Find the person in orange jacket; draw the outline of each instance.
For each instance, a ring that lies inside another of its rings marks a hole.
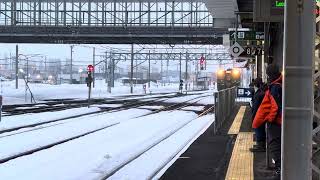
[[[282,113],[282,76],[280,72],[279,67],[275,64],[269,64],[266,71],[268,78],[268,90],[267,90],[260,106],[257,112],[252,125],[253,128],[257,128],[266,123],[267,123],[268,146],[271,158],[275,161],[275,166],[274,179],[280,179],[281,165],[281,135]]]

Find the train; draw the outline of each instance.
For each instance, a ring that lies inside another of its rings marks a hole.
[[[218,91],[229,88],[234,87],[240,86],[240,81],[241,73],[239,69],[235,68],[231,69],[226,69],[228,70],[221,69],[217,71],[217,89]]]

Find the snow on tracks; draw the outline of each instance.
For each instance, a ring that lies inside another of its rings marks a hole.
[[[149,147],[157,141],[166,136],[168,136],[168,132],[172,131],[180,127],[187,122],[197,117],[196,113],[190,112],[184,112],[178,111],[176,112],[164,112],[140,118],[128,120],[117,125],[88,135],[36,153],[9,161],[0,165],[0,173],[2,178],[7,179],[21,179],[21,173],[24,179],[88,179],[92,178],[92,172],[98,171],[100,165],[107,163],[108,167],[115,166],[127,161],[128,156],[134,157],[142,151]]]
[[[45,129],[36,129],[36,130],[10,136],[0,137],[0,144],[3,144],[0,150],[0,163],[2,163],[12,159],[36,152],[68,141],[73,140],[98,131],[111,127],[131,118],[144,114],[148,113],[150,111],[144,110],[130,109],[132,110],[128,110],[102,115],[93,115],[74,119],[74,121],[70,121],[63,124],[59,124],[56,126],[52,126]]]

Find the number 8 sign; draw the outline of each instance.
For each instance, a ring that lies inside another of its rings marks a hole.
[[[262,48],[260,47],[246,47],[245,50],[246,55],[249,56],[256,56],[254,55],[261,56],[262,54]]]
[[[246,54],[251,56],[252,55],[252,51],[251,47],[246,47],[245,52],[246,50]]]

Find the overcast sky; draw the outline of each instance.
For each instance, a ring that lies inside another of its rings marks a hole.
[[[48,59],[60,59],[63,61],[70,60],[70,44],[19,44],[19,54],[29,55],[32,54],[39,54],[47,56]],[[96,47],[96,55],[104,55],[106,50],[110,51],[111,48],[116,48],[116,50],[130,52],[131,48],[131,45],[76,45],[74,48],[73,58],[75,62],[73,63],[80,65],[92,64],[93,51],[92,47]],[[0,59],[11,56],[9,55],[15,56],[15,50],[16,44],[0,44]],[[214,52],[216,47],[209,46],[205,47],[200,45],[196,46],[184,45],[183,48],[187,48],[192,52],[201,51],[205,48],[207,49],[207,53]],[[170,46],[158,45],[135,45],[135,51],[139,51],[143,48],[161,48],[156,51],[160,51],[167,52],[163,48],[167,48]],[[177,62],[170,62],[169,70],[177,70]],[[174,51],[179,52],[182,46],[176,45],[169,53]],[[215,71],[218,67],[217,65],[213,66],[207,65],[209,71]],[[121,63],[123,68],[126,68],[127,65],[129,65],[129,61]],[[160,68],[160,63],[152,63],[152,66]],[[96,62],[100,61],[103,57],[96,57]],[[222,66],[226,68],[231,66],[232,68],[232,64]],[[194,66],[191,63],[190,66]],[[164,67],[166,64],[164,62]]]

